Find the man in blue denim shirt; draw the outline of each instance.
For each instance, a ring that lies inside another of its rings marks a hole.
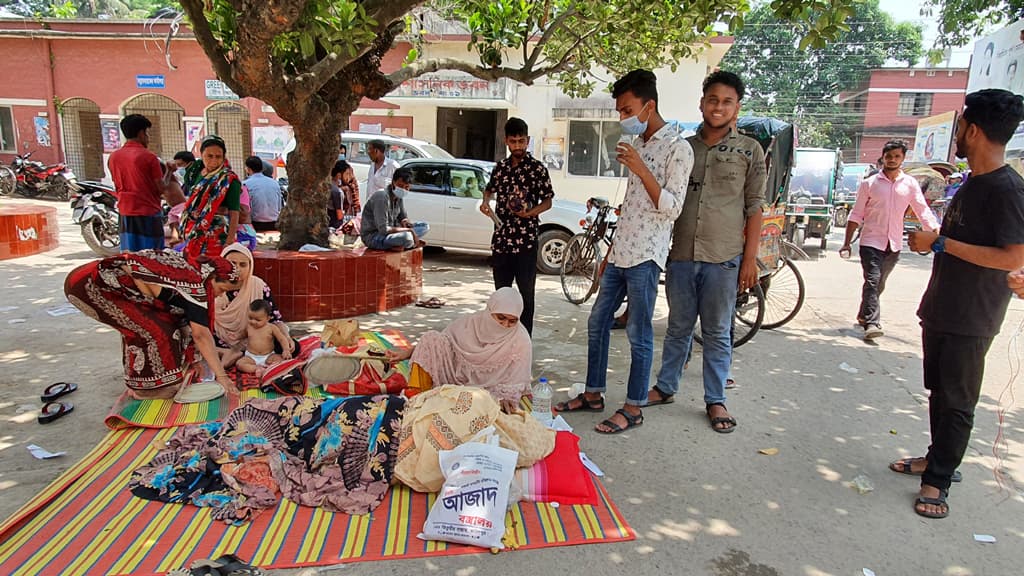
[[[655,387],[649,391],[648,405],[673,403],[689,352],[695,324],[699,315],[704,341],[703,364],[704,400],[712,429],[720,433],[732,433],[737,423],[725,407],[725,386],[732,360],[732,326],[737,290],[750,290],[758,281],[757,255],[759,249],[766,174],[764,153],[759,143],[736,132],[734,125],[744,93],[744,83],[735,73],[718,71],[705,78],[701,103],[703,122],[697,134],[687,139],[694,151],[694,165],[681,215],[675,223],[665,285],[670,310],[662,357],[662,364]]]

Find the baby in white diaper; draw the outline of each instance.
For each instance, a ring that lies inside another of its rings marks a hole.
[[[235,363],[239,371],[247,373],[257,373],[286,359],[291,359],[292,342],[277,325],[270,323],[271,306],[264,300],[254,300],[250,305],[248,316],[247,337],[245,355]],[[275,340],[279,343],[283,352],[279,354],[275,353]]]

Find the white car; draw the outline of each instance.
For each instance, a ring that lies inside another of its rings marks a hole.
[[[410,138],[398,137],[383,134],[345,131],[341,134],[342,142],[347,148],[346,160],[352,165],[355,176],[360,186],[361,194],[364,198],[372,192],[364,189],[368,178],[370,163],[368,152],[370,142],[374,140],[382,140],[387,146],[386,151],[387,156],[399,162],[415,158],[455,159],[452,155],[438,146],[425,141]],[[296,148],[294,137],[285,147],[282,154],[283,159]],[[279,168],[278,178],[287,177]]]
[[[484,161],[457,159],[422,158],[404,161],[401,165],[413,171],[409,194],[404,203],[410,219],[429,222],[430,232],[424,239],[430,245],[451,248],[489,251],[494,225],[491,220],[479,212],[482,196],[496,163]],[[586,205],[576,202],[556,199],[551,208],[540,216],[539,242],[537,268],[539,272],[546,274],[559,274],[564,251],[571,237],[583,231],[581,223],[587,216]]]

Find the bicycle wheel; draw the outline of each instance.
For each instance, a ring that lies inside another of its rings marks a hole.
[[[783,239],[781,242],[781,255],[792,260],[809,260],[810,258],[808,254],[800,247],[787,240]]]
[[[775,272],[760,279],[760,285],[765,295],[766,310],[761,329],[772,329],[777,328],[791,321],[801,309],[805,299],[805,286],[804,281],[794,262],[787,258],[782,258],[782,264]]]
[[[761,326],[765,315],[765,297],[760,285],[756,285],[751,289],[737,294],[736,308],[733,318],[732,335],[734,348],[741,346],[752,339]],[[693,339],[703,346],[703,341],[699,316],[694,329]]]
[[[587,233],[580,233],[570,239],[565,249],[561,267],[561,282],[564,294],[569,302],[575,304],[582,304],[592,295],[596,288],[596,276],[601,258],[601,250]]]

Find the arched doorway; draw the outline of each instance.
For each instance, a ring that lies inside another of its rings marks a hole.
[[[184,111],[183,107],[173,100],[163,95],[148,93],[144,93],[129,99],[122,106],[122,115],[141,114],[147,117],[152,123],[152,127],[149,131],[149,149],[166,162],[172,159],[175,153],[185,149],[185,137],[183,121]]]
[[[78,178],[85,180],[101,180],[105,174],[103,163],[103,144],[99,114],[101,108],[94,102],[85,98],[75,97],[63,101],[60,110],[65,156],[68,165]]]
[[[205,109],[205,117],[206,133],[217,135],[224,139],[227,150],[228,161],[237,174],[244,175],[244,161],[252,152],[250,118],[249,110],[236,102],[216,102]]]

